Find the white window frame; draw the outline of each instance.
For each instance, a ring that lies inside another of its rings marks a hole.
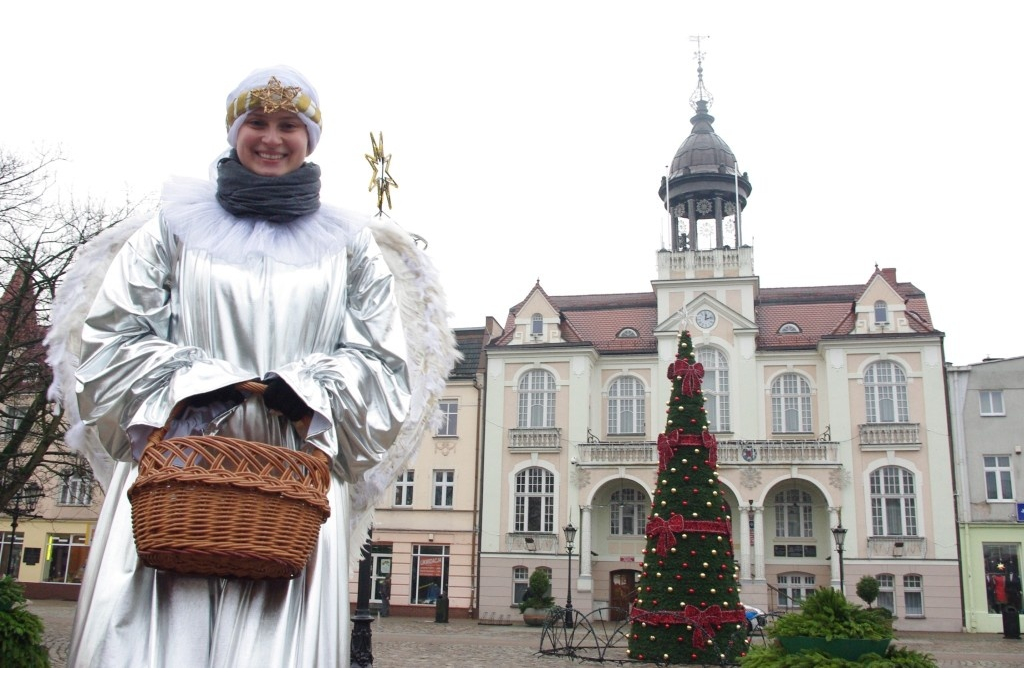
[[[917,536],[917,507],[916,478],[914,472],[899,466],[884,466],[872,471],[869,477],[870,500],[872,523],[872,536]]]
[[[813,496],[808,492],[798,488],[792,488],[777,493],[774,497],[776,525],[776,538],[814,538],[813,517]]]
[[[980,416],[1005,416],[1005,408],[1003,400],[1003,390],[979,390]]]
[[[893,616],[896,616],[895,589],[895,576],[892,574],[883,573],[877,575],[876,579],[879,583],[879,593],[877,597],[877,606],[888,609]]]
[[[512,584],[512,605],[516,606],[521,602],[523,597],[529,587],[529,579],[530,573],[528,567],[524,566],[516,566],[511,570],[513,571]]]
[[[874,316],[874,320],[875,324],[887,324],[889,319],[888,314],[888,304],[883,300],[878,300],[873,304]]]
[[[696,360],[704,367],[704,375],[702,388],[705,401],[705,410],[707,415],[709,430],[713,432],[730,432],[729,379],[728,362],[724,354],[716,348],[711,346],[704,346],[697,349],[696,354]]]
[[[796,608],[805,599],[816,591],[815,575],[802,572],[788,572],[777,575],[776,580],[778,607],[783,608]]]
[[[93,481],[91,477],[74,474],[69,474],[63,477],[59,500],[59,504],[63,506],[89,506],[92,502]]]
[[[609,534],[613,536],[643,536],[646,532],[646,523],[649,513],[650,501],[645,491],[634,488],[623,488],[612,493],[610,500],[610,523]]]
[[[434,470],[433,487],[433,508],[438,509],[450,509],[454,507],[454,487],[455,471],[452,469],[445,469],[441,470]]]
[[[608,435],[644,434],[646,430],[645,420],[646,414],[646,390],[641,379],[634,376],[623,376],[615,379],[609,387],[608,398]]]
[[[909,423],[909,409],[906,374],[898,364],[890,360],[881,360],[872,363],[865,369],[864,380],[866,407],[866,420],[868,424],[883,423]]]
[[[539,314],[533,314],[531,318],[531,336],[539,336],[543,335],[544,329],[544,324],[543,315]]]
[[[458,418],[459,404],[457,399],[441,399],[438,404],[439,411],[441,415],[442,421],[440,426],[436,434],[437,437],[458,437]]]
[[[519,533],[554,533],[555,481],[555,474],[542,467],[528,467],[515,474],[514,513],[513,531]]]
[[[986,500],[993,502],[1015,501],[1014,496],[1013,467],[1010,455],[983,455],[983,465],[986,489]]]
[[[395,482],[394,508],[412,508],[414,500],[414,469],[409,469],[398,476]]]
[[[533,369],[523,374],[519,384],[518,415],[518,428],[552,428],[555,424],[555,401],[557,388],[554,376],[551,372],[543,369]]]
[[[904,618],[922,618],[925,616],[924,601],[923,576],[919,574],[908,574],[903,576],[904,596]]]
[[[810,385],[806,378],[800,374],[791,372],[782,374],[773,381],[771,391],[773,433],[811,433],[813,429],[812,398]]]

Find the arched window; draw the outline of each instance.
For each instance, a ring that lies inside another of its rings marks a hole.
[[[875,576],[879,583],[879,593],[877,599],[877,603],[879,607],[887,609],[894,615],[896,614],[895,607],[895,575],[882,573]]]
[[[909,416],[906,375],[900,366],[890,360],[871,363],[865,371],[864,380],[866,403],[866,417],[868,423],[905,423],[909,421]]]
[[[703,392],[705,399],[705,409],[707,413],[709,430],[713,432],[724,432],[730,430],[728,365],[725,356],[718,350],[712,347],[705,346],[698,349],[696,355],[697,361],[703,365],[705,374],[703,380]]]
[[[514,518],[514,532],[527,532],[554,533],[554,506],[555,478],[552,472],[540,467],[531,467],[518,472],[515,477]]]
[[[789,489],[776,494],[774,499],[776,523],[776,536],[788,538],[809,538],[814,537],[812,514],[812,497],[808,492],[798,489]]]
[[[807,597],[814,593],[816,588],[814,575],[805,573],[790,572],[792,573],[779,574],[776,579],[778,598],[777,605],[781,608],[796,608]]]
[[[608,401],[608,434],[643,434],[645,430],[645,389],[640,379],[632,376],[624,376],[615,380],[609,388]]]
[[[883,324],[888,322],[888,315],[887,304],[884,300],[879,300],[874,303],[874,320],[876,324]]]
[[[611,495],[611,510],[610,535],[644,535],[650,502],[645,492],[631,488],[622,488]]]
[[[912,472],[904,468],[896,466],[885,466],[872,472],[869,479],[870,487],[872,526],[872,535],[877,536],[917,536],[915,476]]]
[[[810,385],[804,377],[795,373],[785,373],[774,380],[771,388],[773,431],[777,433],[790,433],[797,432],[810,433],[812,429],[811,398]]]
[[[549,428],[554,427],[555,406],[555,393],[556,389],[554,375],[545,370],[535,369],[524,374],[519,385],[519,419],[518,428]]]
[[[622,329],[621,329],[617,335],[618,338],[639,338],[639,333],[635,328],[627,327]]]
[[[778,330],[778,334],[797,334],[801,332],[799,326],[794,323],[789,322],[782,325]]]
[[[531,335],[538,336],[543,335],[543,316],[540,314],[534,314],[531,318]]]

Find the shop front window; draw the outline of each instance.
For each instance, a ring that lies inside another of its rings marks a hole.
[[[1001,614],[1005,608],[1011,607],[1020,612],[1022,608],[1022,590],[1020,574],[1020,545],[1012,543],[983,543],[983,549],[985,573],[984,579],[989,614]]]
[[[48,539],[44,577],[46,582],[67,583],[77,583],[81,582],[89,549],[86,543],[86,536],[82,534],[51,534]]]
[[[440,595],[446,593],[449,569],[449,547],[445,545],[413,545],[412,570],[410,589],[410,603],[415,604],[435,604]]]

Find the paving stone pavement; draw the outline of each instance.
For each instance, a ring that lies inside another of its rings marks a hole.
[[[452,619],[445,624],[421,618],[392,616],[376,619],[371,625],[374,668],[620,668],[617,662],[579,661],[540,654],[542,630],[514,622],[510,625],[481,625],[476,619]],[[894,644],[934,655],[941,668],[1024,668],[1024,640],[1005,638],[1000,634],[912,632],[900,632]],[[76,603],[62,600],[35,600],[27,607],[43,619],[46,639],[53,667],[65,667]],[[642,667],[629,662],[621,667]]]

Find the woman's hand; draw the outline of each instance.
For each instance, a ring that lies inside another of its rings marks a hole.
[[[290,420],[295,422],[312,416],[313,412],[285,381],[278,377],[267,382],[267,387],[263,394],[263,402],[268,409],[280,412]]]

